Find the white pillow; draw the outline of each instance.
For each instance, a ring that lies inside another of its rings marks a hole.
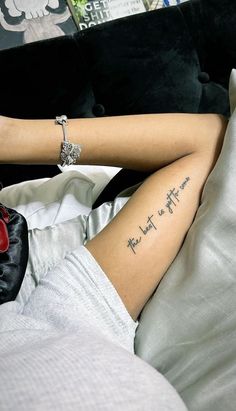
[[[69,172],[59,174],[51,179],[44,179],[29,181],[7,187],[0,192],[0,202],[9,207],[16,209],[26,217],[29,229],[38,228],[42,228],[68,220],[73,218],[80,214],[88,215],[91,210],[93,199],[93,192],[94,184],[91,179],[78,171],[67,171]]]
[[[215,167],[208,179],[203,192],[201,205],[179,253],[165,275],[155,293],[143,310],[137,332],[135,345],[136,353],[163,374],[177,390],[191,411],[210,411],[235,410],[236,398],[236,254],[236,114],[235,106],[236,98],[236,70],[232,70],[230,81],[230,94],[232,115],[226,133],[222,151]]]
[[[24,182],[4,188],[0,193],[0,202],[9,207],[16,209],[26,217],[29,229],[38,228],[42,228],[74,218],[79,214],[88,214],[93,204],[101,192],[109,182],[121,168],[116,167],[100,166],[91,166],[75,165],[77,166],[59,167],[63,174],[60,174],[50,179],[48,178],[33,180]]]
[[[93,202],[96,202],[95,201],[101,192],[104,188],[109,182],[121,169],[122,168],[116,167],[107,166],[85,165],[74,165],[62,167],[63,166],[58,165],[59,169],[63,172],[72,171],[70,170],[78,171],[89,178],[89,179],[93,181],[94,185],[93,192]]]
[[[232,115],[236,107],[236,74],[236,70],[234,69],[233,69],[230,77],[229,88],[230,107],[231,111],[231,115]]]

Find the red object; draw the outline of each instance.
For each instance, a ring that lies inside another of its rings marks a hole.
[[[8,212],[5,207],[1,205],[0,207],[0,211],[5,222],[5,223],[9,223],[10,219],[10,216]]]
[[[5,224],[9,223],[10,219],[10,217],[8,211],[2,206],[0,206],[0,212],[2,215],[2,219],[0,216],[0,253],[3,253],[7,251],[9,247],[9,238],[8,234],[7,225]]]

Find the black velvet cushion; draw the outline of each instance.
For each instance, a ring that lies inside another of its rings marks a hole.
[[[71,36],[65,36],[49,40],[41,41],[1,51],[0,58],[1,93],[0,104],[0,114],[12,117],[23,118],[52,118],[65,112],[70,117],[85,117],[93,116],[91,109],[92,102],[94,105],[94,99],[87,75],[86,63],[83,62],[83,57],[80,52],[79,45],[75,43]],[[35,165],[26,166],[22,165],[0,165],[1,180],[4,187],[21,181],[34,179],[44,177],[52,177],[60,172],[57,166]]]
[[[113,115],[170,112],[214,112],[228,114],[228,99],[227,90],[219,86],[216,81],[212,81],[208,73],[204,73],[200,65],[199,57],[192,37],[186,24],[185,17],[179,6],[161,9],[148,13],[144,13],[131,17],[124,18],[118,21],[113,21],[89,30],[85,33],[78,33],[75,37],[81,46],[91,69],[91,80],[96,101],[104,107],[105,115]]]
[[[3,83],[1,89],[0,113],[11,116],[27,118],[50,118],[64,113],[71,117],[85,117],[162,112],[212,112],[229,115],[228,82],[231,69],[236,66],[236,2],[229,0],[191,0],[177,6],[161,9],[108,22],[77,33],[73,35],[39,42],[0,52],[0,72]],[[128,170],[123,170],[109,184],[96,203],[95,207],[103,201],[111,200],[121,189],[144,178],[143,173],[132,173]]]
[[[0,51],[0,70],[2,82],[1,87],[0,113],[4,115],[23,118],[52,118],[61,113],[68,113],[69,116],[89,116],[91,110],[87,108],[90,95],[88,91],[89,78],[87,76],[87,67],[80,49],[79,44],[74,41],[72,36],[64,36],[60,37],[28,44],[14,48]]]
[[[84,54],[92,68],[91,73],[92,84],[96,101],[103,105],[105,115],[113,115],[168,112],[217,113],[229,116],[228,82],[232,67],[236,67],[236,3],[229,0],[192,0],[177,6],[138,15],[107,23],[106,27],[98,26],[82,34],[83,42],[80,33],[75,36],[84,48]],[[108,185],[97,200],[93,207],[99,206],[103,201],[109,201],[129,184],[136,184],[148,175],[145,173],[122,170]]]

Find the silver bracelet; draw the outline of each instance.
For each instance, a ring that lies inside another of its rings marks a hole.
[[[77,144],[74,144],[68,141],[67,136],[67,132],[66,127],[68,124],[68,120],[66,115],[56,116],[56,124],[61,125],[63,130],[63,141],[61,144],[61,151],[60,156],[61,162],[61,166],[68,166],[76,163],[77,159],[81,158],[80,157],[81,151],[81,145]]]

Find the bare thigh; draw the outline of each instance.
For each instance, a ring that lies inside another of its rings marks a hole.
[[[154,173],[145,181],[111,222],[94,238],[85,245],[95,258],[118,292],[132,318],[136,320],[145,304],[152,294],[180,249],[187,232],[193,220],[198,207],[203,186],[212,168],[212,154],[205,152],[197,152],[181,158]]]

